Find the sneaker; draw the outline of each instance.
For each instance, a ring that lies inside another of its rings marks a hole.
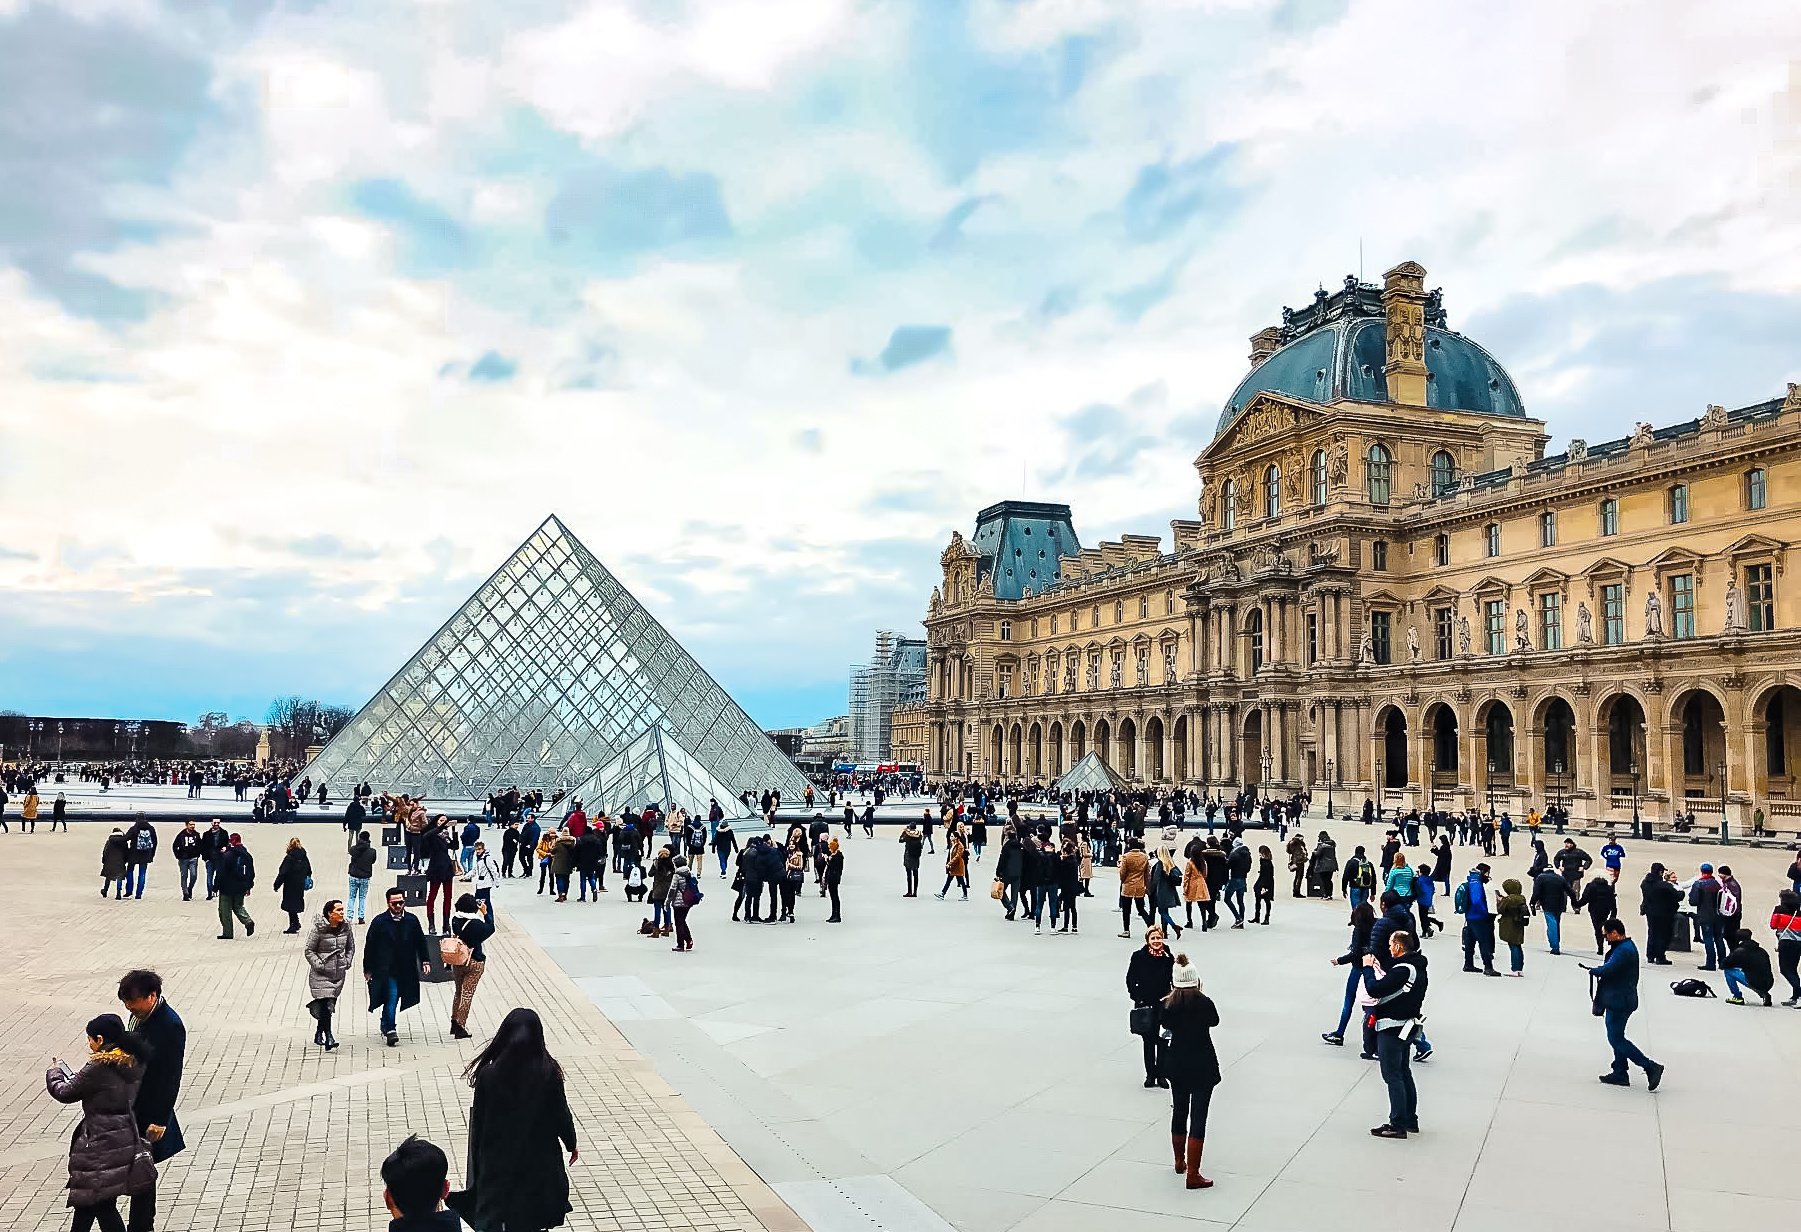
[[[1492,968],[1485,968],[1482,973],[1486,976],[1491,977],[1500,978],[1502,973]]]
[[[1746,1001],[1741,997],[1736,996],[1725,999],[1725,1003],[1731,1005],[1744,1005]]]
[[[1378,1054],[1367,1052],[1359,1052],[1359,1058],[1367,1061],[1379,1059]]]
[[[1630,1086],[1629,1078],[1624,1075],[1608,1073],[1599,1076],[1598,1080],[1604,1084],[1625,1087]]]
[[[1130,939],[1132,935],[1130,931],[1123,931],[1117,934],[1118,937],[1124,939]],[[1007,917],[1010,919],[1013,917]]]
[[[1373,1128],[1369,1131],[1373,1137],[1388,1139],[1403,1140],[1408,1137],[1408,1131],[1387,1124]]]
[[[1424,1062],[1429,1061],[1434,1051],[1432,1048],[1428,1047],[1424,1049],[1416,1051],[1413,1059],[1416,1062]],[[1414,1131],[1417,1132],[1417,1126]]]
[[[1795,1008],[1801,1005],[1801,996],[1785,999],[1781,1004],[1786,1007]]]
[[[245,923],[245,928],[246,936],[249,937],[254,935],[255,925],[253,921]]]
[[[390,1047],[394,1047],[398,1045],[398,1037],[397,1032],[388,1032],[385,1036],[386,1045]]]
[[[1646,1070],[1647,1078],[1647,1089],[1654,1092],[1658,1089],[1665,1071],[1665,1066],[1661,1064],[1654,1064]]]
[[[1330,1045],[1337,1046],[1342,1046],[1344,1042],[1342,1035],[1335,1033],[1323,1033],[1321,1037],[1323,1041]]]

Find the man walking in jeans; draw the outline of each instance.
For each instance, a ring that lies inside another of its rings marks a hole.
[[[398,888],[391,888],[386,895],[387,911],[370,922],[364,942],[363,967],[369,990],[369,1010],[381,1010],[380,1029],[388,1046],[398,1045],[397,1013],[418,1004],[420,997],[420,976],[430,973],[430,956],[422,927],[406,909],[405,894]]]
[[[178,863],[181,890],[183,901],[190,901],[197,883],[201,849],[201,838],[193,820],[189,819],[172,841],[171,850]]]
[[[1720,906],[1721,886],[1710,863],[1702,863],[1699,869],[1700,874],[1689,889],[1688,902],[1695,910],[1695,919],[1705,961],[1702,970],[1713,971],[1720,965],[1718,960],[1724,958],[1728,948],[1722,932]]]
[[[1625,924],[1614,918],[1604,925],[1604,936],[1610,947],[1605,961],[1598,966],[1586,967],[1595,981],[1594,1005],[1601,1013],[1614,1059],[1611,1071],[1599,1077],[1599,1081],[1607,1085],[1629,1086],[1629,1064],[1636,1063],[1645,1070],[1648,1090],[1657,1090],[1666,1067],[1649,1059],[1625,1035],[1627,1022],[1638,1006],[1639,955],[1635,945],[1627,936]]]

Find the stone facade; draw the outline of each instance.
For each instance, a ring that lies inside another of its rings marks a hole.
[[[1362,380],[1385,379],[1384,398],[1303,397],[1253,372],[1200,457],[1198,519],[1173,522],[1170,551],[1154,536],[1128,536],[1063,558],[1056,581],[1013,599],[996,598],[995,561],[953,532],[928,614],[927,766],[936,774],[1049,781],[1092,748],[1131,781],[1231,789],[1247,784],[1378,795],[1389,805],[1524,807],[1560,799],[1579,817],[1666,816],[1675,805],[1743,820],[1753,807],[1779,818],[1801,813],[1801,593],[1785,581],[1786,552],[1801,534],[1801,391],[1731,412],[1711,405],[1696,419],[1546,456],[1544,423],[1525,416],[1504,373],[1480,349],[1443,329],[1442,300],[1410,261],[1375,287],[1355,283],[1253,338],[1253,364],[1278,366],[1329,327],[1349,339],[1363,317],[1381,314],[1383,343]],[[1356,364],[1342,342],[1333,363]]]
[[[892,760],[899,763],[913,763],[923,766],[927,764],[932,726],[932,707],[924,701],[898,705],[892,713]]]

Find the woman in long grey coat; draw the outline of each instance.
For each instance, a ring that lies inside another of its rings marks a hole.
[[[330,1052],[339,1046],[332,1033],[333,1013],[355,955],[354,932],[348,923],[342,901],[333,899],[325,904],[322,912],[314,917],[304,948],[308,965],[309,1011],[316,1019],[317,1025],[314,1042]]]
[[[97,1224],[103,1232],[124,1232],[124,1224],[115,1206],[118,1197],[154,1191],[156,1173],[148,1145],[140,1138],[132,1104],[143,1076],[146,1047],[137,1035],[127,1032],[119,1015],[104,1014],[88,1022],[86,1029],[91,1056],[78,1072],[70,1074],[60,1061],[54,1062],[46,1074],[47,1092],[60,1103],[81,1103],[84,1115],[72,1134],[69,1157],[68,1205],[75,1209],[74,1232],[86,1232]]]

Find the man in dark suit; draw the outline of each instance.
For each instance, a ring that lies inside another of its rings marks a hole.
[[[387,911],[369,922],[363,949],[363,968],[369,991],[369,1010],[381,1010],[380,1028],[389,1047],[398,1045],[397,1012],[416,1006],[420,999],[420,976],[430,972],[430,957],[423,931],[417,919],[406,910],[405,895],[399,888],[391,888],[386,895]]]
[[[150,1143],[153,1161],[160,1164],[186,1147],[175,1110],[183,1075],[186,1041],[185,1025],[179,1015],[163,998],[161,977],[152,970],[137,969],[127,972],[118,983],[117,995],[130,1014],[133,1027],[151,1048],[133,1107],[139,1133]],[[132,1196],[128,1232],[153,1232],[156,1205],[153,1189]]]

